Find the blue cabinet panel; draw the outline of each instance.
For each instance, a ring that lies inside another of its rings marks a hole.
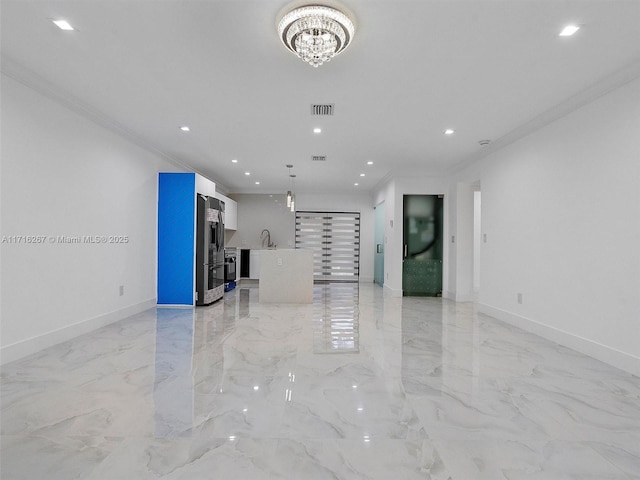
[[[158,198],[158,263],[157,300],[158,304],[193,305],[195,287],[194,283],[195,187],[195,174],[189,173],[159,173]]]

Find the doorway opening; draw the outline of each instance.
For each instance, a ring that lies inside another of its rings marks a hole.
[[[474,203],[473,238],[473,287],[474,299],[477,300],[479,295],[481,278],[480,276],[481,254],[482,233],[481,222],[481,192],[478,185],[478,189],[474,189]]]
[[[382,287],[384,286],[384,227],[385,213],[384,202],[374,207],[375,211],[374,244],[375,246],[374,257],[374,283]]]
[[[443,195],[403,195],[403,240],[404,244],[402,286],[404,296],[442,296],[443,236]]]

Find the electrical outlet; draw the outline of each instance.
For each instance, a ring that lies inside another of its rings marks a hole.
[[[124,294],[124,285],[120,285],[119,288],[119,296],[123,296]]]
[[[486,243],[487,243],[487,235],[485,232],[483,235],[483,242]]]
[[[521,293],[517,293],[517,300],[518,304],[522,304],[523,302],[523,294]]]
[[[452,244],[455,243],[455,237],[453,234],[451,237],[451,242]]]
[[[282,266],[283,264],[283,259],[280,257],[278,257],[277,260],[277,264],[278,266]]]

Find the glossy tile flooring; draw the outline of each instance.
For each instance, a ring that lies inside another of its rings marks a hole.
[[[227,294],[223,302],[198,309],[153,309],[2,368],[1,480],[231,479],[244,480],[279,479],[419,479],[484,480],[640,479],[640,379],[582,355],[475,312],[473,304],[458,304],[434,298],[393,298],[371,285],[336,284],[316,286],[314,305],[272,305],[259,303],[257,288],[239,288]]]

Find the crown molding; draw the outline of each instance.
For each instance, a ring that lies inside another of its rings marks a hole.
[[[141,148],[161,158],[171,164],[186,171],[197,173],[203,177],[208,178],[205,174],[195,169],[181,160],[159,149],[134,132],[107,115],[72,94],[66,90],[55,85],[43,77],[3,53],[0,57],[0,72],[26,87],[35,91],[66,108],[94,123],[114,133]],[[224,185],[219,185],[223,191]],[[211,179],[214,183],[218,184],[215,180]]]
[[[564,117],[640,77],[640,58],[623,68],[604,78],[542,113],[499,138],[477,152],[465,158],[449,169],[448,175],[457,175],[474,163],[539,130],[557,120]]]

